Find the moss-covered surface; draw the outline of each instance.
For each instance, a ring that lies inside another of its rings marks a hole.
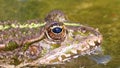
[[[55,9],[59,9],[63,11],[68,17],[72,22],[79,22],[82,24],[91,26],[95,28],[99,28],[100,32],[103,34],[104,40],[102,46],[104,50],[105,54],[111,55],[112,59],[108,65],[104,66],[101,65],[87,66],[89,68],[119,68],[120,66],[120,33],[119,35],[120,29],[120,0],[84,0],[11,0],[0,0],[0,19],[1,21],[6,20],[16,20],[23,21],[31,19],[38,19],[43,20],[46,14],[47,13],[51,10]],[[85,62],[85,60],[79,59],[75,59],[78,61],[74,61],[65,65],[67,67],[79,67],[82,65],[78,64],[82,61],[87,64],[89,62]],[[85,65],[84,63],[83,65]]]

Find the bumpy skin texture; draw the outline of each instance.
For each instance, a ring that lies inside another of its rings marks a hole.
[[[86,26],[78,24],[74,25],[68,25],[70,24],[65,22],[67,22],[66,17],[63,12],[62,12],[58,10],[53,10],[55,11],[52,11],[46,16],[45,21],[45,25],[40,27],[34,28],[21,28],[19,27],[15,28],[11,28],[3,30],[0,30],[0,52],[0,66],[2,67],[6,67],[6,65],[10,67],[14,67],[15,66],[19,68],[20,67],[29,66],[27,65],[34,66],[38,66],[41,64],[49,64],[60,63],[70,59],[72,57],[78,55],[78,56],[82,55],[86,55],[86,54],[90,55],[92,54],[96,54],[97,48],[99,48],[102,40],[102,36],[98,30],[91,27]],[[57,28],[62,29],[62,31],[58,33],[55,33],[51,30],[57,27]],[[35,20],[33,21],[32,22],[37,24],[40,22]],[[30,20],[28,23],[31,23],[31,22]],[[4,25],[6,24],[1,24]]]

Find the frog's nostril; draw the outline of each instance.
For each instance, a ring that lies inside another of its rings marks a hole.
[[[62,30],[62,28],[58,27],[55,28],[51,30],[55,33],[60,33]]]

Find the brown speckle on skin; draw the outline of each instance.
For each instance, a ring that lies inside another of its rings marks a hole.
[[[27,57],[30,59],[34,59],[38,58],[41,53],[41,51],[44,49],[40,46],[32,45],[30,46],[29,47],[26,51],[25,54],[26,58]]]

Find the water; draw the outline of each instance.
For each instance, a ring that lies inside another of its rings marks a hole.
[[[58,68],[120,68],[120,33],[119,35],[120,29],[120,0],[83,0],[46,0],[9,0],[0,0],[0,20],[16,20],[23,21],[33,19],[38,19],[43,20],[47,13],[52,10],[54,9],[58,9],[63,11],[68,17],[70,21],[75,22],[79,22],[82,24],[91,26],[95,28],[99,28],[99,31],[103,34],[104,40],[102,46],[105,55],[109,55],[112,57],[111,61],[107,64],[106,65],[100,64],[95,63],[97,62],[92,61],[87,57],[80,57],[76,59],[72,60],[64,65],[56,65],[42,66],[44,67],[51,68],[49,67]]]

